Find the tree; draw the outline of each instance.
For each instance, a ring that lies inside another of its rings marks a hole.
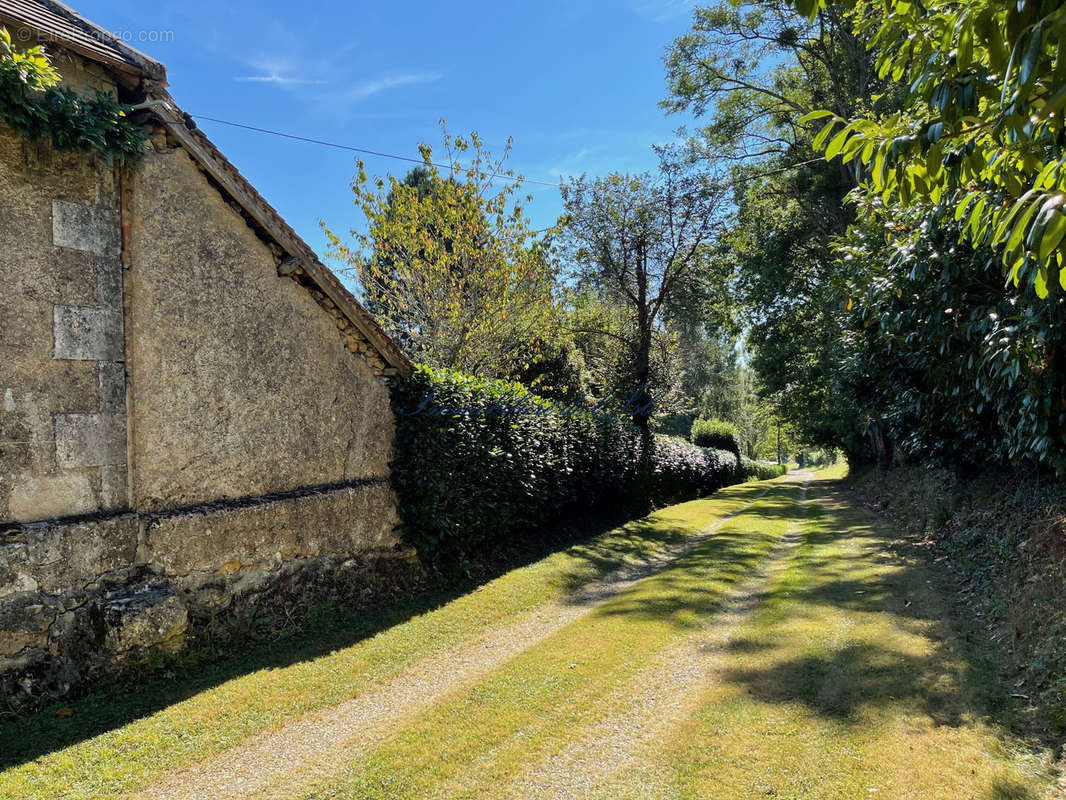
[[[707,175],[696,169],[692,160],[672,151],[661,149],[659,173],[635,175],[614,174],[591,181],[582,176],[562,188],[567,222],[565,235],[571,275],[581,287],[597,294],[607,306],[623,310],[623,324],[612,329],[605,325],[594,333],[620,341],[632,362],[627,377],[635,393],[631,409],[636,423],[647,429],[652,391],[652,365],[656,341],[665,335],[664,319],[672,299],[698,277],[703,251],[722,224],[724,189]]]
[[[760,393],[769,398],[803,438],[817,444],[836,444],[840,419],[848,419],[848,409],[839,406],[840,396],[828,391],[843,327],[833,241],[845,232],[855,213],[845,200],[860,176],[838,163],[826,163],[811,146],[820,125],[797,124],[799,116],[827,105],[845,115],[873,108],[881,114],[899,100],[877,76],[863,39],[839,7],[823,7],[811,21],[798,15],[788,0],[761,0],[736,5],[725,3],[695,11],[692,31],[676,40],[665,59],[671,94],[662,104],[669,111],[690,110],[701,119],[698,141],[710,163],[730,163],[736,216],[712,252],[713,273],[732,276],[725,284],[731,299],[734,330],[745,331]]]
[[[1042,298],[1063,285],[1066,185],[1066,6],[1054,2],[979,0],[963,3],[946,0],[881,0],[856,3],[852,0],[840,6],[854,6],[854,17],[876,54],[878,74],[909,88],[911,102],[901,111],[885,116],[865,112],[849,115],[830,108],[801,118],[800,123],[827,119],[815,145],[824,148],[825,157],[859,168],[869,180],[869,192],[887,202],[931,204],[952,211],[963,235],[972,245],[993,247],[1015,285],[1032,284]],[[826,0],[796,0],[799,9],[815,17],[836,4]]]
[[[356,205],[366,217],[366,230],[351,230],[356,244],[351,248],[324,226],[332,247],[331,255],[344,259],[357,277],[364,300],[380,322],[415,361],[492,377],[513,378],[539,357],[544,337],[553,330],[555,269],[550,248],[559,226],[540,232],[533,231],[517,193],[521,183],[504,165],[510,150],[509,140],[503,156],[494,162],[476,133],[467,138],[451,136],[444,130],[447,166],[438,168],[429,145],[420,146],[423,162],[402,181],[392,176],[370,180],[361,161],[352,187]]]

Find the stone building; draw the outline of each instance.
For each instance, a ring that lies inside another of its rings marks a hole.
[[[307,246],[176,105],[166,91],[166,69],[54,1],[0,0],[0,22],[18,43],[44,43],[66,86],[85,91],[101,89],[138,108],[133,119],[150,133],[148,150],[137,164],[124,168],[93,153],[62,153],[18,135],[0,120],[0,285],[3,297],[0,374],[0,688],[6,696],[62,694],[74,683],[142,656],[151,648],[177,648],[197,626],[232,613],[291,602],[294,594],[364,591],[387,566],[408,563],[395,534],[396,512],[387,477],[393,425],[387,381],[409,367],[405,357]]]

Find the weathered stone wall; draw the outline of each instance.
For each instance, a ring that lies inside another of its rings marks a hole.
[[[383,580],[401,585],[419,571],[409,552],[395,547],[391,491],[386,483],[371,484],[302,493],[280,499],[259,499],[240,505],[190,509],[154,516],[130,512],[103,519],[19,526],[0,535],[0,694],[14,705],[32,698],[64,695],[72,686],[140,660],[151,650],[177,651],[188,634],[248,613],[278,616],[277,610],[309,603],[352,602],[384,589]]]
[[[127,506],[126,474],[121,270],[119,260],[118,202],[115,170],[94,157],[59,154],[21,139],[0,123],[0,283],[4,288],[4,327],[0,350],[0,523],[96,512]]]
[[[374,376],[365,358],[347,352],[334,319],[294,280],[278,277],[276,256],[206,179],[183,148],[155,150],[138,167],[134,181],[130,276],[130,357],[135,369],[131,406],[135,504],[151,510],[229,497],[235,498],[386,475],[393,428],[385,384]]]
[[[0,694],[5,698],[61,695],[74,684],[142,658],[150,649],[178,650],[190,631],[225,622],[226,615],[278,608],[297,602],[353,600],[418,570],[396,535],[397,515],[387,476],[393,426],[380,360],[346,333],[347,322],[298,280],[277,275],[281,252],[253,229],[183,149],[157,130],[152,149],[130,174],[87,154],[58,154],[18,137],[0,123],[0,283],[4,288],[4,324],[0,338]],[[77,86],[107,88],[103,71],[75,60],[65,62]]]

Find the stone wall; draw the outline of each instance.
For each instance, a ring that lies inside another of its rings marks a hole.
[[[130,512],[102,519],[23,525],[6,531],[0,539],[0,691],[9,705],[25,704],[38,698],[62,696],[73,686],[142,660],[151,650],[178,651],[189,634],[257,614],[271,621],[310,604],[363,601],[371,595],[401,587],[419,571],[410,551],[395,547],[391,491],[385,482],[304,492],[297,495],[151,515]]]
[[[138,507],[152,510],[228,497],[236,498],[387,475],[393,425],[385,383],[375,377],[365,358],[347,352],[334,320],[301,284],[277,275],[278,258],[208,182],[184,149],[161,146],[146,156],[136,171],[132,189],[133,218],[130,254],[130,357],[135,369],[131,400],[135,474],[133,489]]]
[[[91,157],[54,154],[48,148],[23,141],[5,128],[0,133],[0,283],[4,288],[4,330],[0,346],[0,523],[96,512],[127,506],[125,438],[121,268],[119,264],[118,205],[115,170]]]
[[[393,425],[381,361],[324,300],[299,280],[277,274],[283,255],[175,142],[156,129],[150,153],[132,171],[123,171],[89,154],[53,154],[48,146],[26,142],[0,124],[0,276],[7,298],[0,356],[0,690],[7,705],[65,693],[73,685],[142,659],[153,649],[180,650],[189,634],[237,615],[290,610],[295,603],[354,601],[417,573],[416,562],[397,539],[395,502],[387,480]],[[98,89],[104,76],[90,65],[75,64],[69,72]]]

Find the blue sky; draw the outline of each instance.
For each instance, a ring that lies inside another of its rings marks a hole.
[[[188,112],[416,158],[418,142],[440,143],[439,119],[446,118],[451,133],[479,132],[490,149],[500,151],[508,135],[515,137],[511,166],[528,177],[555,182],[562,175],[644,170],[655,165],[651,144],[671,139],[676,128],[690,120],[665,116],[656,104],[666,93],[662,56],[668,44],[688,27],[692,0],[528,0],[524,2],[324,2],[314,3],[106,0],[66,0],[82,14],[107,30],[130,32],[130,43],[167,65],[171,93]],[[355,170],[354,154],[204,122],[200,126],[321,256],[326,242],[317,222],[323,218],[334,230],[345,231],[362,223],[348,187]],[[537,228],[550,225],[561,210],[557,188],[531,186],[536,197],[529,211]],[[367,156],[370,174],[405,174],[408,164]],[[167,41],[138,41],[139,31],[167,31]]]

